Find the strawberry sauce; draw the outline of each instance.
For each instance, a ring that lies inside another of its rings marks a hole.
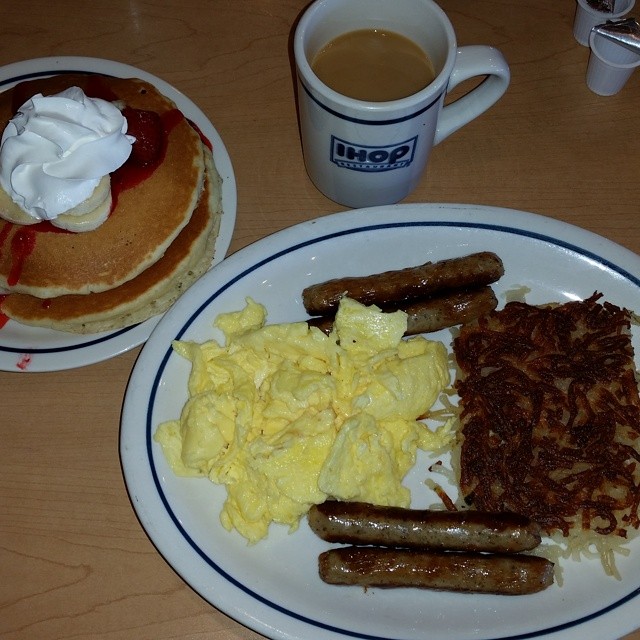
[[[112,197],[111,216],[116,209],[119,195],[124,191],[140,184],[150,177],[165,158],[169,134],[185,118],[181,111],[173,109],[161,115],[155,112],[125,107],[123,112],[128,124],[128,133],[136,138],[130,157],[118,170],[111,174],[111,191]],[[11,255],[11,268],[7,283],[12,286],[18,283],[25,262],[33,250],[39,233],[74,233],[54,226],[47,220],[32,225],[22,226],[12,235],[8,248],[7,241],[12,230],[19,226],[6,221],[0,231],[0,259],[8,249]],[[86,95],[114,102],[119,98],[102,80],[98,75],[90,78],[85,90]],[[33,95],[33,91],[27,83],[15,87],[13,98],[14,113]],[[0,327],[7,323],[0,315]]]
[[[32,252],[35,247],[36,239],[36,232],[27,227],[18,230],[14,235],[11,242],[12,267],[7,280],[8,285],[13,286],[18,282],[25,261]]]
[[[9,318],[5,314],[0,311],[0,330],[9,320]],[[2,303],[5,299],[7,296],[7,294],[0,294],[0,309],[2,304]]]

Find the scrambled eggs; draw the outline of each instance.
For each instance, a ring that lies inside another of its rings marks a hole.
[[[448,422],[434,431],[417,420],[424,416],[450,381],[447,352],[443,344],[420,337],[402,339],[407,324],[404,312],[385,313],[347,298],[341,302],[330,337],[303,322],[266,325],[266,308],[250,299],[242,311],[220,315],[214,324],[225,334],[225,345],[176,341],[173,349],[193,363],[188,383],[189,397],[178,420],[163,423],[154,434],[175,474],[186,476],[208,476],[211,481],[226,485],[227,497],[221,512],[221,522],[227,530],[235,529],[253,544],[266,536],[271,522],[286,524],[294,531],[311,505],[328,499],[357,500],[384,505],[410,506],[410,492],[401,482],[415,462],[417,449],[436,450],[448,445],[454,437]]]

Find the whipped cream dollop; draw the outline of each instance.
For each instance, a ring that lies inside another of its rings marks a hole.
[[[105,179],[128,159],[135,138],[127,134],[127,121],[116,105],[105,100],[87,97],[79,87],[72,87],[52,96],[35,95],[23,104],[4,130],[0,144],[0,186],[25,215],[22,223],[33,223],[43,220],[54,220],[60,216],[68,218],[78,215],[82,216],[102,205],[102,210],[107,209],[105,199],[111,200],[108,184],[105,191]]]

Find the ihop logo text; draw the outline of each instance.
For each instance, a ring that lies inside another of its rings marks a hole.
[[[414,156],[417,136],[403,142],[385,146],[369,146],[356,144],[331,136],[331,161],[340,167],[363,172],[378,172],[407,167],[411,164]]]

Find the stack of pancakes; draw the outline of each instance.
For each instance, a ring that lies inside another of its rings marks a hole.
[[[145,320],[164,311],[210,266],[222,216],[221,179],[216,170],[209,145],[169,99],[144,80],[73,74],[34,80],[0,95],[0,134],[23,101],[38,93],[50,95],[76,85],[91,97],[109,97],[121,106],[158,114],[164,124],[164,138],[161,158],[151,171],[140,170],[144,177],[119,189],[107,220],[95,230],[79,233],[56,230],[47,223],[19,225],[0,219],[0,287],[9,293],[0,297],[0,312],[20,323],[76,333],[91,333],[119,329]]]

